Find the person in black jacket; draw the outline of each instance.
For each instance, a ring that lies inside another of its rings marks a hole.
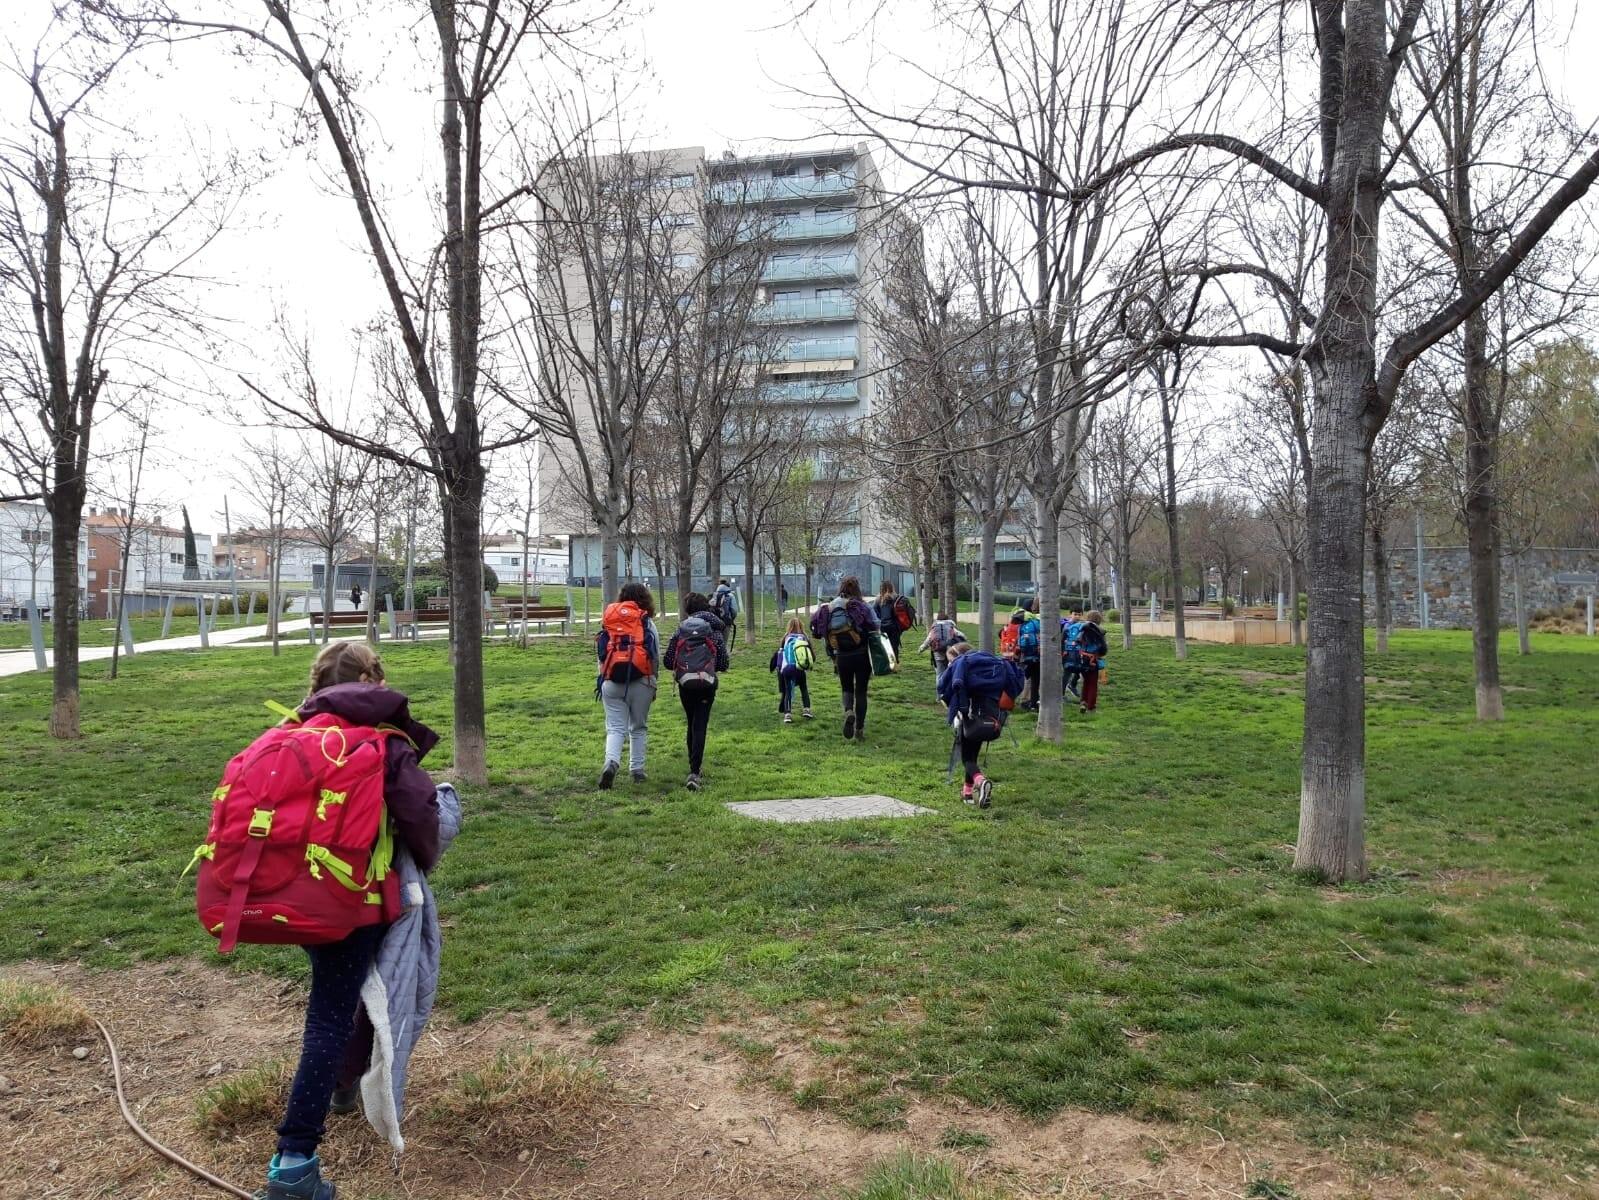
[[[682,601],[682,619],[668,644],[663,657],[664,666],[674,673],[687,724],[686,734],[689,772],[685,785],[689,791],[699,791],[708,725],[718,686],[718,674],[731,668],[725,628],[704,594],[690,592]]]
[[[846,740],[864,741],[864,728],[868,705],[868,689],[872,673],[868,637],[879,629],[879,623],[866,603],[857,576],[846,576],[841,580],[837,598],[819,605],[812,619],[812,637],[823,642],[840,680],[844,712],[843,735]],[[835,610],[842,610],[845,615],[839,622],[841,628],[829,630]]]
[[[1080,711],[1086,713],[1096,709],[1101,664],[1108,652],[1108,641],[1100,623],[1103,619],[1102,611],[1095,609],[1086,614],[1080,630],[1078,644],[1082,684]]]

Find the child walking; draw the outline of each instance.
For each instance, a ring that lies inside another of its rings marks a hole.
[[[652,593],[643,583],[628,583],[621,588],[616,602],[606,607],[595,648],[599,665],[596,691],[604,706],[606,734],[604,766],[597,786],[609,790],[620,769],[623,741],[628,741],[631,779],[636,783],[646,782],[647,722],[657,691],[659,652]]]
[[[780,697],[779,710],[784,724],[792,723],[793,692],[798,688],[802,701],[803,717],[810,720],[813,716],[808,688],[808,673],[815,661],[813,646],[804,634],[804,625],[799,617],[789,619],[783,642],[773,656],[768,670],[777,671]]]
[[[954,730],[963,767],[962,800],[985,810],[991,805],[992,784],[979,767],[978,759],[984,745],[1000,736],[1006,722],[1010,705],[1024,686],[1024,672],[1016,662],[973,649],[969,643],[959,643],[949,651],[950,665],[939,678],[938,693],[946,703],[949,722]]]
[[[338,942],[305,946],[311,965],[311,983],[301,1053],[284,1118],[278,1128],[277,1153],[268,1166],[266,1200],[333,1200],[335,1186],[322,1178],[317,1152],[337,1083],[349,1086],[365,1061],[351,1071],[351,1046],[362,987],[388,926],[381,921],[385,906],[378,905],[375,922],[361,926]],[[382,799],[393,830],[423,872],[431,871],[440,854],[440,814],[434,782],[419,762],[438,741],[438,734],[410,717],[407,696],[388,687],[379,656],[364,642],[347,641],[325,645],[312,665],[309,694],[291,721],[314,726],[314,718],[331,715],[352,726],[374,729],[389,727],[400,735],[386,737]]]
[[[1082,684],[1080,711],[1087,713],[1096,709],[1102,662],[1108,654],[1108,641],[1101,626],[1102,614],[1098,609],[1087,612],[1079,632],[1078,646]]]
[[[937,613],[936,619],[930,624],[926,635],[917,652],[930,652],[935,672],[935,687],[937,679],[949,665],[951,651],[954,646],[966,642],[966,638],[948,611]]]
[[[690,791],[700,790],[704,752],[711,710],[716,697],[719,673],[730,669],[730,662],[724,626],[703,594],[690,592],[682,600],[683,619],[667,645],[663,660],[666,668],[673,671],[687,723],[686,737],[689,771],[685,786]]]

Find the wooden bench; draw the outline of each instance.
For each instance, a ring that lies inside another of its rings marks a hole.
[[[366,626],[369,614],[363,610],[351,610],[349,611],[334,611],[327,613],[315,611],[308,614],[309,623],[313,628],[324,623],[330,627],[353,626]],[[382,618],[380,613],[379,618],[380,623]]]
[[[570,610],[564,605],[535,603],[531,601],[525,606],[518,600],[510,600],[502,607],[496,606],[496,615],[505,621],[508,633],[511,625],[518,622],[537,623],[541,632],[548,623],[559,623],[563,634],[567,632],[570,619]]]

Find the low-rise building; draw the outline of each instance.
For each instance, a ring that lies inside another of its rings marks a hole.
[[[0,503],[0,618],[15,619],[22,614],[23,606],[32,603],[43,609],[52,608],[56,591],[52,559],[52,523],[48,511],[40,502],[4,501]],[[83,594],[88,582],[89,548],[87,535],[80,529],[78,575],[79,595]]]
[[[160,591],[165,584],[183,582],[187,576],[184,529],[167,525],[158,518],[129,520],[125,509],[108,508],[101,510],[92,509],[86,519],[88,549],[87,614],[98,619],[110,616],[123,581],[123,553],[127,550],[127,587],[130,613],[161,606]],[[215,578],[212,541],[209,534],[194,534],[198,577],[203,580]]]

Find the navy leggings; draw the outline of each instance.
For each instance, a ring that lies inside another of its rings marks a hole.
[[[311,986],[305,1024],[302,1051],[285,1116],[278,1130],[278,1151],[313,1156],[325,1132],[325,1123],[336,1084],[350,1082],[346,1057],[355,1030],[362,986],[387,926],[377,925],[360,928],[339,942],[305,947],[311,963]]]

